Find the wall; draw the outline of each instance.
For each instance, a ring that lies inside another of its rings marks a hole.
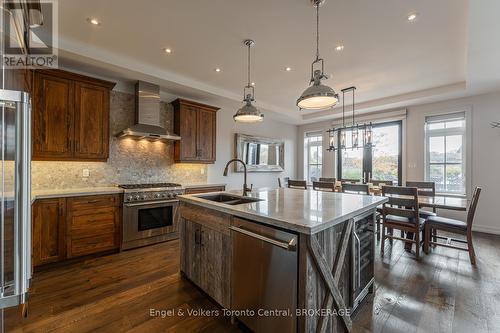
[[[217,159],[216,163],[208,167],[208,183],[226,183],[228,189],[238,189],[242,188],[243,180],[243,174],[234,172],[232,166],[227,177],[222,176],[226,162],[235,157],[235,133],[241,133],[251,135],[261,136],[278,139],[283,139],[285,142],[285,172],[248,173],[248,182],[249,187],[251,183],[256,187],[277,187],[277,177],[289,177],[294,178],[296,173],[296,154],[297,126],[279,122],[266,115],[263,123],[253,124],[247,124],[235,123],[233,119],[234,114],[243,104],[225,100],[217,104],[221,108],[217,113]]]
[[[470,134],[467,140],[469,158],[470,163],[467,167],[470,174],[468,195],[475,186],[481,186],[483,190],[478,206],[474,226],[474,230],[491,233],[500,234],[500,220],[498,216],[498,206],[500,202],[496,194],[500,186],[500,176],[497,169],[500,164],[500,129],[492,129],[489,123],[493,121],[500,121],[500,92],[496,92],[429,104],[408,107],[403,134],[404,140],[404,172],[403,179],[419,180],[424,179],[424,122],[427,115],[470,110],[470,116],[468,127]],[[299,127],[297,144],[298,150],[298,176],[302,177],[304,159],[299,147],[303,147],[303,133],[314,130],[326,130],[330,125],[330,121],[305,125]],[[441,210],[439,214],[444,216],[465,219],[465,214]],[[334,165],[334,158],[327,153],[327,159],[325,163],[329,166]],[[330,167],[324,171],[324,176],[333,175],[333,169]]]
[[[134,124],[135,114],[135,95],[127,93],[112,91],[110,105],[110,155],[107,162],[54,162],[36,161],[32,162],[32,186],[34,190],[41,189],[76,188],[95,186],[108,186],[118,184],[153,182],[178,182],[183,184],[196,183],[205,183],[207,179],[206,166],[190,164],[176,164],[173,160],[173,142],[153,142],[146,140],[135,140],[130,138],[120,139],[113,135]],[[171,105],[161,102],[161,118],[167,129],[173,132],[173,110]],[[82,177],[83,169],[90,169],[90,177],[86,178]]]

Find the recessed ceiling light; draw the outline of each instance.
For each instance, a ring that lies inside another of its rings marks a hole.
[[[344,50],[344,45],[337,45],[335,48],[335,50],[339,52]]]
[[[410,13],[409,15],[408,13],[407,20],[410,22],[414,22],[416,21],[418,17],[418,13]]]
[[[173,52],[172,51],[170,48],[164,48],[164,52],[169,54]]]
[[[215,68],[215,72],[221,72],[221,68]]]
[[[291,67],[287,67],[286,66],[285,71],[289,72],[293,69]]]
[[[101,23],[98,19],[94,18],[89,18],[91,17],[87,18],[87,22],[93,25],[96,25],[97,26],[101,24]]]
[[[252,82],[251,85],[254,86],[255,86],[255,82]]]

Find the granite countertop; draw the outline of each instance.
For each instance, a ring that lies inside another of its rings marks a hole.
[[[62,197],[82,196],[89,195],[114,194],[123,192],[123,189],[115,186],[110,186],[106,187],[93,187],[83,188],[61,189],[33,190],[32,193],[32,200]]]
[[[184,186],[182,187],[186,189],[191,188],[195,188],[214,187],[219,187],[226,186],[226,184],[224,183],[193,183],[191,184],[182,185]]]
[[[387,201],[386,197],[326,192],[311,190],[303,190],[283,188],[277,189],[257,189],[250,193],[250,197],[262,199],[262,201],[232,206],[199,198],[205,194],[196,194],[180,196],[181,201],[201,206],[244,218],[306,234],[314,234],[338,224],[376,207]],[[234,195],[242,195],[240,190],[223,192]]]

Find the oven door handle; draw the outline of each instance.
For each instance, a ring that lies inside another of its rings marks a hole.
[[[161,201],[151,201],[135,203],[127,203],[123,205],[126,207],[133,207],[149,205],[154,204],[173,203],[175,203],[179,201],[177,200],[163,200]]]

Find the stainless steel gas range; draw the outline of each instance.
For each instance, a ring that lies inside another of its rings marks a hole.
[[[178,207],[179,203],[177,196],[185,193],[180,184],[166,183],[158,183],[156,184],[141,184],[119,185],[124,189],[123,210],[122,249],[130,249],[173,239],[178,237],[179,213]]]

